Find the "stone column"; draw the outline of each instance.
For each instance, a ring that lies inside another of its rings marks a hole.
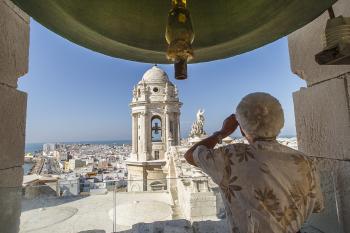
[[[143,117],[141,113],[138,113],[137,116],[137,120],[138,124],[137,131],[138,132],[137,135],[137,160],[141,159],[141,156],[143,152],[143,148],[141,147],[143,147],[142,142],[143,138],[141,138],[143,131]]]
[[[133,155],[135,160],[136,158],[137,160],[136,155],[138,151],[138,118],[137,113],[132,113],[132,157]]]
[[[143,160],[147,161],[148,159],[149,154],[148,151],[148,142],[150,137],[149,132],[149,126],[150,128],[149,119],[149,114],[147,112],[143,112],[145,113],[142,113],[144,122],[143,135],[141,135],[141,137],[143,136]]]
[[[18,232],[19,228],[21,209],[21,193],[23,177],[23,171],[22,167],[24,160],[25,132],[26,108],[27,97],[26,93],[17,90],[17,79],[27,73],[28,69],[29,28],[29,17],[12,3],[10,0],[0,0],[0,210],[1,208],[0,220],[1,232],[12,233]]]
[[[293,72],[306,81],[308,88],[303,88],[293,94],[298,142],[299,149],[308,154],[314,156],[319,156],[325,158],[319,161],[319,168],[321,176],[321,183],[325,198],[326,209],[321,213],[312,215],[309,224],[324,232],[350,232],[350,209],[350,163],[342,160],[350,160],[350,85],[350,65],[332,66],[321,66],[316,63],[314,59],[314,55],[321,51],[324,43],[322,40],[328,16],[326,12],[314,21],[290,35],[288,38],[291,63],[291,68]],[[346,0],[339,0],[334,6],[334,10],[336,15],[350,16],[350,1]]]
[[[168,149],[170,145],[169,146],[169,141],[170,137],[172,137],[170,130],[170,113],[168,108],[166,105],[165,110],[165,118],[166,122],[165,123],[166,139],[165,143],[166,147],[166,150],[168,150]]]
[[[134,138],[135,132],[134,115],[134,113],[131,113],[132,123],[132,132],[131,130],[132,134],[132,149],[131,153],[134,154],[135,152],[135,142]]]
[[[178,112],[177,115],[176,123],[177,125],[177,145],[179,145],[181,140],[180,124],[180,112]]]
[[[147,166],[143,166],[143,191],[147,191],[148,182],[147,179],[148,175],[147,170]]]

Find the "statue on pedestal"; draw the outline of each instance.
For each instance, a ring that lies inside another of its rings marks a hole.
[[[176,85],[174,87],[174,98],[178,98],[178,89]]]
[[[190,134],[189,135],[190,138],[196,138],[194,137],[200,138],[204,136],[206,136],[206,132],[204,130],[204,120],[205,122],[204,114],[204,110],[199,109],[196,116],[197,118],[195,122],[193,123]]]

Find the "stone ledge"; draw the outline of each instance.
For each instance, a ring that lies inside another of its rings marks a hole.
[[[227,222],[224,220],[220,220],[214,221],[210,220],[200,221],[194,221],[191,225],[190,221],[183,219],[179,219],[181,220],[176,220],[162,221],[151,223],[140,223],[133,225],[131,230],[123,231],[119,233],[135,233],[146,232],[153,233],[157,232],[178,233],[226,233],[230,232]]]
[[[345,79],[349,80],[350,78],[350,69],[349,72],[346,72],[335,77],[327,79],[317,82],[316,82],[312,84],[307,86],[308,87],[312,87],[320,84],[331,80],[334,79],[341,79],[345,80]]]
[[[299,91],[293,93],[298,144],[299,149],[309,155],[342,159],[350,159],[350,118],[348,93],[347,86],[347,79],[332,79],[307,88],[303,88]]]
[[[190,202],[191,209],[192,208],[201,208],[205,206],[206,207],[214,207],[215,210],[216,208],[216,200],[212,201],[206,201]]]
[[[21,12],[11,1],[7,0],[0,0],[0,82],[13,87],[17,88],[17,79],[22,76],[28,72],[29,39],[29,17],[27,21],[26,20],[25,13]]]
[[[27,97],[26,93],[17,90],[8,86],[0,85],[0,120],[1,124],[0,131],[0,169],[10,168],[23,165],[24,159],[25,135],[26,107]]]
[[[199,217],[203,216],[204,217],[210,216],[211,217],[215,217],[217,212],[216,213],[216,208],[211,206],[203,206],[201,207],[191,207],[190,210],[190,214],[191,218]]]

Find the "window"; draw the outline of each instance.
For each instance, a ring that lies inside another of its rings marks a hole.
[[[153,90],[154,93],[156,93],[160,90],[156,87],[154,87]]]
[[[155,160],[159,160],[159,151],[154,151],[154,156]]]
[[[162,125],[161,118],[158,116],[153,116],[151,120],[151,130],[152,142],[160,142],[162,137]]]

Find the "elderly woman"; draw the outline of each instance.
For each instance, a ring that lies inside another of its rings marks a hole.
[[[236,233],[297,233],[303,224],[312,212],[320,212],[323,208],[323,199],[320,189],[318,176],[312,162],[302,153],[278,143],[276,139],[284,123],[283,110],[278,100],[266,93],[253,93],[243,97],[236,110],[236,115],[232,114],[224,122],[221,130],[216,132],[211,136],[194,145],[186,152],[185,157],[189,163],[200,168],[212,178],[215,183],[219,185],[223,198],[231,232]],[[238,126],[250,144],[237,143],[213,149],[217,143],[235,131]]]

